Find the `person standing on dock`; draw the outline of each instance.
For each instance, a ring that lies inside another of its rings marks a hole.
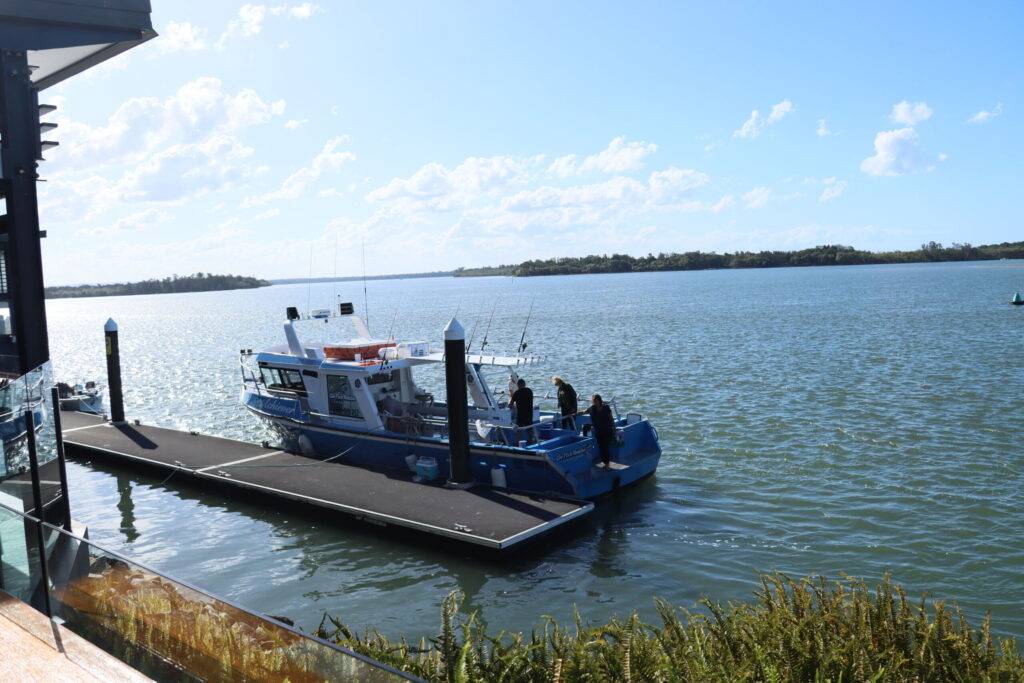
[[[562,428],[576,430],[575,416],[578,411],[578,396],[571,384],[567,383],[559,376],[554,376],[552,379],[553,384],[557,387],[557,398],[560,411],[562,418]]]
[[[533,422],[533,393],[531,389],[526,386],[526,381],[520,378],[517,382],[517,389],[510,399],[510,406],[515,410],[515,422],[517,427],[529,427]]]
[[[593,433],[598,445],[599,454],[604,467],[608,468],[610,461],[610,445],[615,436],[615,423],[610,407],[604,403],[602,397],[595,393],[592,397],[592,404],[585,413],[590,416],[593,427]]]

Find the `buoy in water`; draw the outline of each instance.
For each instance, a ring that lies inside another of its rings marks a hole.
[[[1024,305],[1024,299],[1020,292],[1016,292],[1011,300],[1011,304],[1016,305]]]

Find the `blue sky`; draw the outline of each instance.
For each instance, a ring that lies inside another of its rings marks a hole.
[[[208,270],[288,278],[313,274],[332,275],[336,243],[339,276],[361,273],[360,244],[365,240],[368,273],[401,273],[587,253],[795,248],[838,242],[871,249],[912,248],[929,239],[978,243],[1022,239],[1020,200],[1024,7],[1018,3],[972,5],[834,3],[776,6],[765,3],[334,3],[246,4],[154,0],[153,21],[161,36],[116,60],[43,93],[41,101],[58,103],[56,147],[41,168],[40,203],[48,284],[132,279]]]

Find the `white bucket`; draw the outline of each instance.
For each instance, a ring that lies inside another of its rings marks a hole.
[[[405,461],[407,464],[407,466],[411,472],[416,473],[417,469],[416,465],[417,461],[417,456],[414,454],[410,454],[405,457]]]
[[[505,468],[499,466],[491,469],[492,487],[503,489],[507,488],[507,484]]]

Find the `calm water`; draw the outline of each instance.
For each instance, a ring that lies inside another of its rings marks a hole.
[[[70,468],[73,510],[99,542],[259,611],[291,617],[308,629],[327,611],[356,626],[374,625],[391,634],[433,635],[440,599],[455,588],[495,627],[529,629],[543,613],[568,620],[575,604],[586,618],[601,619],[636,608],[653,618],[652,594],[689,606],[704,593],[723,600],[748,598],[759,571],[879,577],[888,572],[914,592],[956,599],[973,618],[989,609],[1000,631],[1024,637],[1024,414],[1022,410],[1024,311],[1006,304],[1013,290],[1024,289],[1024,261],[991,263],[787,269],[509,279],[430,279],[369,282],[370,328],[386,336],[398,307],[397,337],[440,340],[442,327],[456,309],[468,329],[498,301],[489,347],[501,352],[516,346],[531,299],[536,303],[526,340],[550,360],[525,376],[538,386],[558,371],[582,392],[600,391],[648,414],[660,431],[664,455],[657,477],[598,509],[595,518],[539,556],[501,564],[416,547],[251,504],[230,502],[174,481],[77,461]],[[238,405],[237,349],[281,343],[280,323],[286,305],[329,306],[334,284],[217,293],[50,301],[48,308],[56,376],[104,379],[102,324],[111,315],[120,323],[127,412],[147,422],[256,441],[269,437]],[[361,285],[338,284],[338,292],[362,305]]]

